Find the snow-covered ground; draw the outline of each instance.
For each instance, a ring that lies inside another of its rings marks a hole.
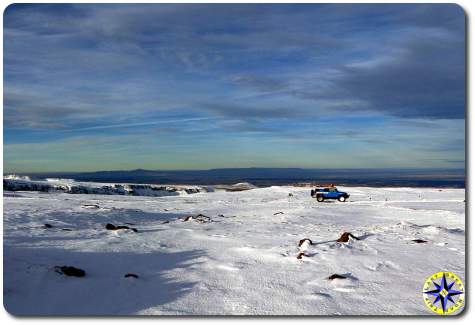
[[[465,281],[465,191],[461,189],[371,188],[340,188],[351,193],[350,201],[318,203],[310,197],[308,188],[284,187],[271,187],[238,192],[216,192],[160,197],[23,192],[6,192],[4,196],[4,301],[8,311],[16,315],[80,315],[159,314],[197,315],[218,314],[275,315],[336,315],[340,314],[401,315],[431,315],[422,299],[422,287],[426,277],[435,272],[445,270],[453,272]],[[86,271],[85,278],[68,277],[55,272],[54,266],[73,265]],[[337,244],[336,239],[346,230],[361,239]],[[107,223],[136,227],[138,231],[104,229]],[[202,213],[212,219],[209,223],[207,219],[183,221],[179,218]],[[298,248],[298,242],[309,237],[315,245]],[[327,280],[334,273],[347,275],[346,279]],[[126,273],[135,273],[139,278],[123,278]],[[301,249],[307,255],[301,259],[296,259]],[[413,239],[424,239],[427,243],[415,243]]]

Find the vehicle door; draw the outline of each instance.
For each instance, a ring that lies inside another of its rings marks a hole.
[[[338,198],[339,193],[337,189],[335,188],[331,188],[328,193],[327,196],[329,198],[335,199]]]

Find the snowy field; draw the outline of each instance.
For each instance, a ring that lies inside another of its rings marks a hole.
[[[422,301],[422,287],[426,277],[435,272],[445,270],[453,272],[465,281],[465,189],[367,188],[338,188],[352,194],[348,202],[318,202],[310,197],[308,188],[286,187],[271,187],[238,192],[217,192],[161,197],[23,192],[4,193],[4,301],[8,311],[16,315],[210,315],[432,315]],[[83,278],[69,277],[55,272],[55,266],[72,265],[87,272]],[[335,242],[343,232],[350,232],[360,239],[342,243]],[[107,223],[132,227],[138,230],[106,230]],[[300,239],[311,238],[313,245],[298,246]],[[333,274],[345,275],[345,279],[327,279]],[[201,214],[210,218],[184,218]],[[123,276],[129,273],[136,274],[138,278]],[[426,243],[416,243],[414,239],[423,239]],[[297,259],[301,251],[306,255]]]

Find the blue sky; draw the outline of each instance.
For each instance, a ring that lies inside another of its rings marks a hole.
[[[453,4],[368,5],[202,4],[102,5],[96,4],[50,5],[10,5],[4,13],[4,168],[7,172],[87,171],[131,169],[200,169],[230,167],[384,168],[412,167],[419,168],[463,168],[465,151],[465,16],[461,8]]]

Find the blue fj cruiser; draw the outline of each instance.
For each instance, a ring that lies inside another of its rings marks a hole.
[[[330,187],[326,188],[320,188],[312,189],[311,192],[311,196],[317,199],[318,202],[322,202],[327,199],[335,199],[340,201],[341,202],[345,202],[347,198],[348,199],[350,195],[348,193],[339,191],[336,187]]]

